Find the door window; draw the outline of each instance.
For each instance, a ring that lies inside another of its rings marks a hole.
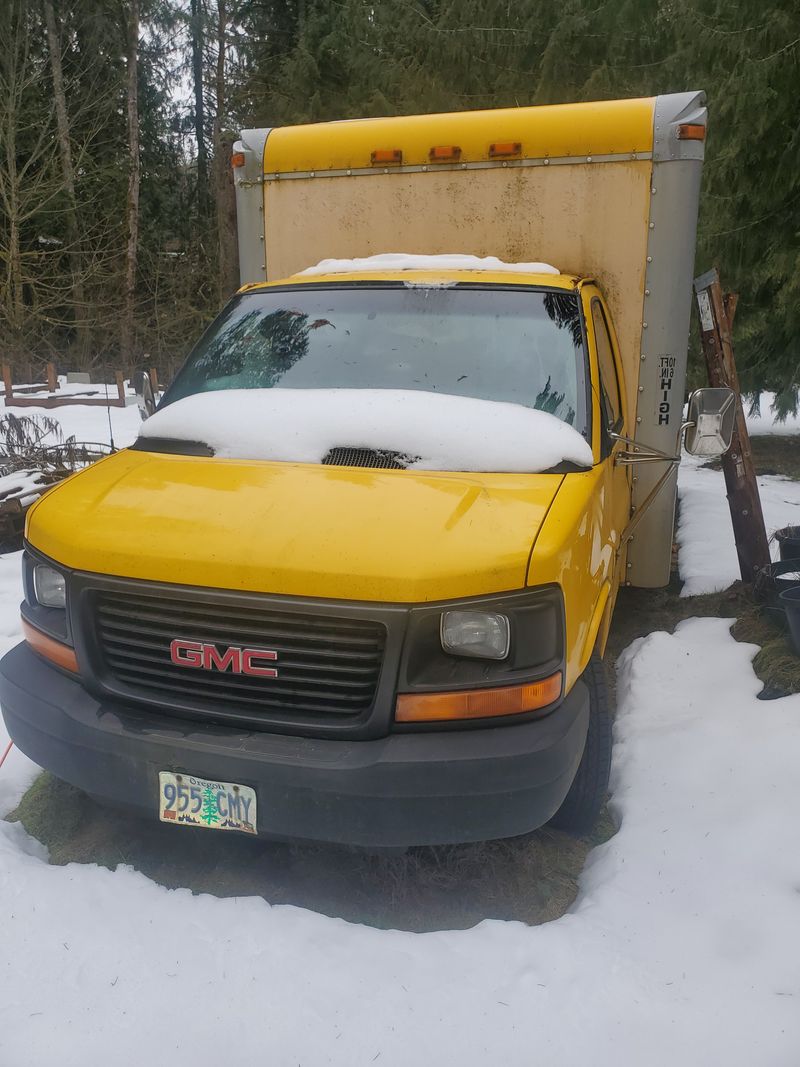
[[[601,400],[607,429],[611,431],[619,431],[622,421],[622,412],[619,385],[610,335],[602,306],[599,300],[593,299],[591,307],[597,350],[601,391]]]

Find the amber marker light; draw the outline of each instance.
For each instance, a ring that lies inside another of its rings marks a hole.
[[[376,149],[371,154],[371,162],[373,166],[377,166],[398,165],[402,164],[403,156],[402,150],[398,149]]]
[[[543,680],[522,685],[441,693],[399,694],[396,701],[395,720],[401,723],[463,720],[498,717],[526,713],[546,707],[560,697],[562,685],[562,675],[560,671]]]
[[[232,168],[239,168],[245,166],[246,159],[244,152],[236,152],[231,155],[231,164]]]
[[[682,124],[677,127],[677,135],[679,139],[688,140],[695,140],[704,141],[706,134],[706,127],[701,124]]]
[[[23,617],[22,622],[22,629],[24,637],[33,650],[43,657],[61,668],[74,673],[78,673],[78,666],[74,651],[72,648],[58,641],[34,627]]]
[[[429,159],[431,163],[442,162],[449,162],[458,161],[461,156],[461,147],[453,145],[432,146],[429,152]]]
[[[522,144],[519,142],[494,142],[489,145],[489,158],[496,158],[520,156],[522,152]]]

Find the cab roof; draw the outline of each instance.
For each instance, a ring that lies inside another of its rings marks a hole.
[[[560,273],[514,272],[475,269],[445,270],[430,269],[426,270],[380,270],[308,275],[296,274],[283,279],[245,285],[240,289],[240,293],[258,290],[267,290],[277,287],[329,284],[338,287],[354,283],[375,282],[394,282],[423,287],[430,285],[431,287],[453,285],[460,283],[484,283],[491,285],[538,287],[574,290],[584,279],[577,275]]]

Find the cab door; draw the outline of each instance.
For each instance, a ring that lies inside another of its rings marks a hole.
[[[592,390],[593,423],[599,430],[594,442],[603,469],[601,480],[601,504],[596,519],[598,526],[596,534],[608,556],[609,609],[613,608],[618,586],[625,582],[626,552],[620,550],[620,537],[630,519],[631,496],[630,467],[616,462],[617,454],[625,449],[624,443],[612,440],[611,433],[630,434],[624,378],[618,345],[608,308],[598,288],[592,283],[581,286],[581,296],[588,341]],[[601,627],[601,642],[605,636]]]

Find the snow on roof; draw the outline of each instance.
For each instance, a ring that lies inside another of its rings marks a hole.
[[[373,272],[404,271],[460,271],[465,270],[513,273],[560,274],[559,269],[547,263],[507,263],[493,256],[481,257],[463,254],[414,255],[399,253],[385,253],[362,258],[346,259],[324,259],[316,265],[299,272],[299,276]]]
[[[162,408],[142,425],[140,437],[204,442],[221,458],[320,463],[332,448],[361,448],[394,451],[408,458],[407,466],[423,470],[503,472],[543,472],[567,460],[584,467],[592,466],[591,448],[575,429],[548,413],[512,403],[412,390],[334,389],[299,389],[275,388],[225,390],[195,394]]]

